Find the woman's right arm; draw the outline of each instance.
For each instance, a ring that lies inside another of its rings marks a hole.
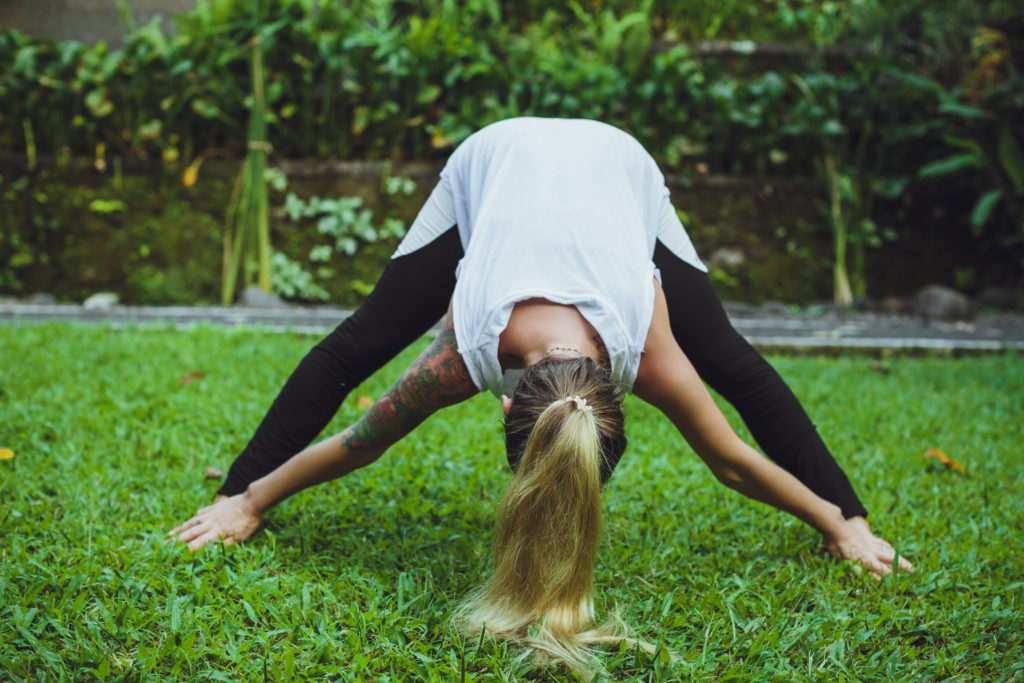
[[[737,436],[715,404],[696,372],[672,336],[663,293],[657,287],[655,311],[634,389],[636,395],[660,409],[675,425],[697,453],[721,482],[747,496],[793,514],[820,532],[830,551],[839,558],[854,560],[875,573],[887,573],[896,557],[892,547],[872,535],[866,525],[844,519],[838,506],[818,496],[795,477],[752,449]],[[912,572],[912,565],[901,557],[900,569]]]
[[[464,253],[455,220],[455,209],[450,185],[442,179],[434,189],[396,252],[385,268],[371,293],[357,310],[310,350],[283,386],[248,443],[232,464],[218,493],[229,496],[244,492],[250,483],[268,474],[311,444],[333,417],[350,391],[426,332],[442,318],[453,294],[456,268]]]
[[[394,385],[354,424],[341,433],[307,448],[267,475],[252,482],[244,492],[221,500],[199,511],[189,520],[169,533],[195,550],[212,541],[241,542],[255,531],[264,512],[285,498],[310,486],[337,478],[371,463],[438,409],[457,403],[474,395],[478,392],[458,351],[449,310],[443,330]]]

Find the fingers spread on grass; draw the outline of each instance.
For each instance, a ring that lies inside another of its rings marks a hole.
[[[892,569],[894,561],[897,562],[898,570],[905,573],[914,573],[914,566],[908,559],[901,555],[897,557],[896,551],[892,545],[885,541],[880,539],[879,543],[880,547],[879,559],[887,565],[886,575]]]
[[[209,543],[220,543],[225,546],[229,545],[233,545],[236,541],[234,534],[223,536],[219,533],[211,529],[188,544],[190,551],[195,552],[199,550]]]
[[[860,560],[864,567],[874,574],[879,576],[883,576],[889,574],[891,570],[890,565],[878,559],[869,557],[865,557]]]
[[[246,540],[260,525],[260,515],[254,512],[251,505],[242,494],[231,497],[220,499],[212,505],[202,508],[189,520],[175,529],[171,533],[177,540],[188,544],[192,550],[197,550],[210,542],[222,541],[227,545]]]
[[[197,514],[185,522],[177,526],[168,532],[167,536],[175,536],[188,529],[195,526],[200,523],[197,512]]]
[[[897,561],[896,551],[886,542],[880,541],[877,552],[873,556],[868,554],[850,556],[854,570],[859,573],[866,569],[873,578],[878,578],[891,574],[895,561],[897,563],[899,572],[906,573],[913,573],[915,569],[912,563],[903,556],[899,556]]]
[[[192,542],[192,541],[206,534],[208,534],[211,530],[208,524],[199,523],[182,530],[177,536],[177,540],[186,543]]]

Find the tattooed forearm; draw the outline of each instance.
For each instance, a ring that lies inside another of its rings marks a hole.
[[[386,448],[399,440],[438,409],[462,401],[477,392],[459,352],[450,322],[441,333],[385,394],[379,398],[363,417],[343,434],[342,442],[345,447],[355,450],[378,450]]]

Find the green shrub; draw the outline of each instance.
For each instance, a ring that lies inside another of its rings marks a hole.
[[[587,117],[608,121],[633,133],[667,169],[685,177],[698,172],[778,176],[816,175],[823,181],[818,201],[831,206],[830,188],[842,185],[857,271],[868,250],[899,234],[876,219],[875,202],[912,202],[924,192],[949,199],[943,210],[972,231],[980,249],[1000,250],[1024,261],[1024,170],[1017,161],[1024,146],[1024,83],[1019,70],[1024,18],[1019,4],[1002,0],[988,3],[913,0],[896,6],[876,0],[770,0],[762,3],[593,0],[552,5],[535,0],[475,0],[458,4],[445,0],[318,3],[311,0],[272,0],[254,4],[245,0],[198,3],[195,10],[176,18],[177,31],[165,38],[155,22],[129,32],[121,50],[34,38],[0,27],[0,150],[36,157],[94,156],[98,167],[111,166],[111,157],[143,158],[171,165],[212,155],[243,156],[250,106],[246,42],[258,33],[265,51],[268,140],[276,157],[371,159],[441,158],[470,133],[495,120],[520,115]],[[722,60],[702,58],[678,40],[725,39],[802,42],[818,47],[848,40],[852,55],[843,62],[823,61],[815,49],[783,70],[733,69]],[[43,235],[50,229],[15,175],[0,188]],[[23,262],[26,244],[48,242],[18,227],[20,237],[0,237],[2,263]],[[830,175],[823,161],[826,147],[836,169]]]

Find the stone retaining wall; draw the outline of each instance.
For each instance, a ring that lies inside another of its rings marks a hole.
[[[112,49],[123,45],[124,27],[115,0],[0,0],[0,25],[18,30],[31,35],[51,37],[56,40],[75,40],[85,43],[93,43],[103,39]],[[195,7],[195,0],[124,0],[137,25],[145,25],[157,15],[163,16],[165,25],[169,16],[191,10]]]
[[[101,174],[85,159],[59,166],[44,158],[17,200],[0,203],[0,223],[12,226],[23,246],[19,256],[0,235],[0,267],[8,274],[0,273],[0,294],[22,296],[43,290],[67,301],[80,301],[96,291],[116,291],[125,303],[156,304],[214,301],[218,298],[224,214],[240,161],[213,159],[203,164],[195,187],[182,186],[181,169],[125,162],[122,177],[114,178],[111,163]],[[802,304],[831,298],[831,236],[823,206],[823,192],[813,180],[742,178],[704,175],[686,179],[668,177],[672,199],[723,297],[754,302],[773,298]],[[926,201],[916,212],[901,206],[882,208],[900,240],[869,251],[867,272],[870,296],[907,295],[927,283],[942,283],[972,292],[992,284],[1014,289],[1022,283],[995,254],[978,253],[965,226],[932,214]],[[274,164],[288,175],[288,191],[303,197],[361,196],[371,208],[379,205],[382,162],[314,162],[279,160]],[[333,303],[353,306],[361,297],[357,290],[373,284],[395,245],[380,243],[361,249],[354,258],[338,258],[331,265],[336,274],[327,287]],[[283,217],[284,193],[271,194],[273,245],[295,260],[303,260],[313,245],[323,241],[313,224],[295,225]],[[397,216],[410,223],[432,187],[442,164],[438,162],[393,163],[390,173],[415,179],[418,191],[396,204]],[[0,176],[8,182],[26,174],[24,159],[0,155]],[[122,201],[124,209],[105,213],[91,209],[96,199]],[[963,273],[977,274],[974,282],[962,282]]]

